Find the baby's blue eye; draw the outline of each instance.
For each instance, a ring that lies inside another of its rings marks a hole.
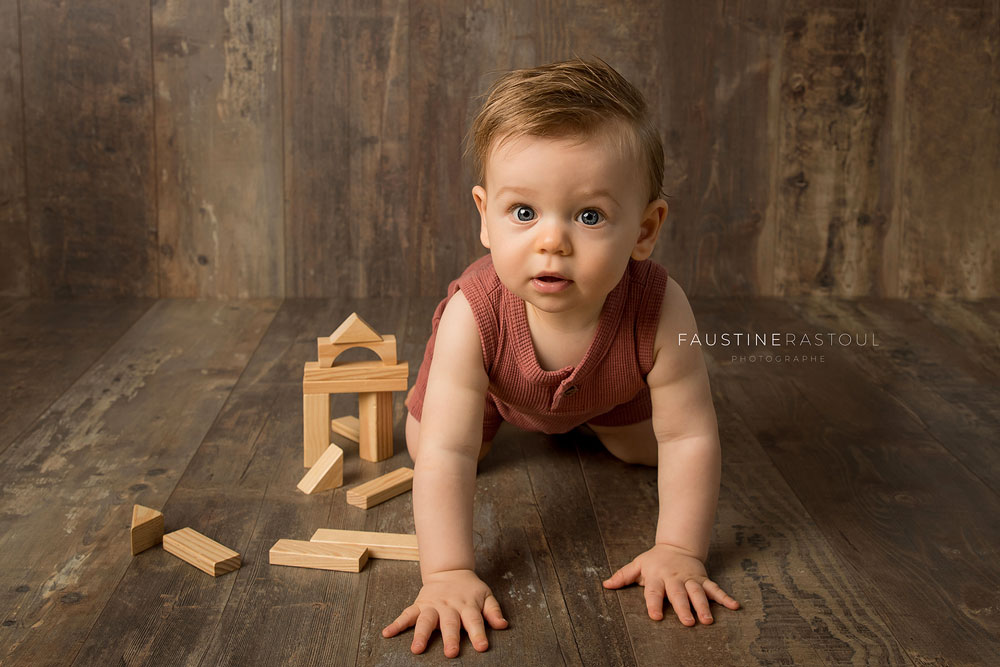
[[[602,215],[597,211],[593,209],[586,209],[580,214],[579,219],[584,225],[591,226],[598,224],[602,220]]]
[[[517,206],[515,209],[515,215],[518,220],[522,222],[526,222],[531,221],[534,217],[534,211],[530,207],[526,206]]]

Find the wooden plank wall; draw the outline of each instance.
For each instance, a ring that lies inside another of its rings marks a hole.
[[[461,161],[461,140],[477,109],[477,98],[502,70],[579,56],[602,56],[646,92],[665,139],[670,216],[655,255],[691,295],[996,296],[1000,274],[1000,0],[719,0],[698,3],[633,0],[624,3],[457,0],[214,0],[90,1],[85,8],[51,0],[0,0],[0,294],[11,296],[435,296],[483,249],[479,246],[470,167]]]

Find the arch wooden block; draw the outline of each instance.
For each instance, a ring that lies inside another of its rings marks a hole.
[[[336,359],[343,351],[353,348],[365,348],[371,350],[377,354],[384,365],[393,365],[397,363],[397,352],[395,335],[384,335],[382,341],[353,343],[331,343],[329,337],[317,337],[317,350],[319,368],[329,368],[333,366]]]

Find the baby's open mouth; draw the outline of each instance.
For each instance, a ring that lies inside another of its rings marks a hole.
[[[543,275],[541,276],[536,276],[536,280],[547,282],[558,282],[569,281],[569,279],[558,276],[548,275]]]

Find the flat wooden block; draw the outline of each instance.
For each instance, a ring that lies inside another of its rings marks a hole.
[[[189,527],[187,527],[163,536],[163,548],[168,552],[209,574],[216,576],[238,569],[241,565],[240,555],[236,552],[201,534]]]
[[[360,436],[360,423],[358,418],[352,415],[331,419],[331,428],[332,432],[336,433],[353,441],[358,443]]]
[[[335,444],[330,443],[325,451],[296,487],[306,494],[310,494],[338,487],[343,484],[343,450]]]
[[[318,362],[306,362],[304,366],[303,381],[303,394],[321,394],[404,391],[408,388],[408,362],[401,362],[391,366],[387,366],[377,362],[356,362],[330,368],[321,368]],[[369,364],[372,373],[376,373],[377,377],[344,377],[344,368],[355,364]]]
[[[367,547],[354,545],[281,539],[269,551],[269,561],[271,565],[279,565],[351,572],[360,572],[368,560],[369,554]]]
[[[329,337],[317,337],[317,355],[319,367],[329,368],[333,365],[337,357],[346,350],[354,348],[366,348],[376,353],[384,365],[395,365],[397,361],[396,337],[392,335],[385,335],[381,341],[373,342],[348,343],[338,344],[331,343]]]
[[[334,543],[344,545],[365,546],[368,550],[369,557],[374,558],[413,561],[419,561],[417,541],[416,535],[410,534],[386,533],[332,529],[318,529],[311,538],[312,542]]]
[[[363,509],[367,509],[412,489],[413,469],[406,467],[402,467],[357,486],[347,491],[347,503]]]
[[[161,543],[164,535],[164,518],[162,513],[154,509],[136,504],[134,505],[130,531],[131,551],[133,556],[157,544]]]
[[[376,342],[382,341],[382,337],[366,322],[356,313],[351,313],[329,337],[330,342],[334,344]]]

